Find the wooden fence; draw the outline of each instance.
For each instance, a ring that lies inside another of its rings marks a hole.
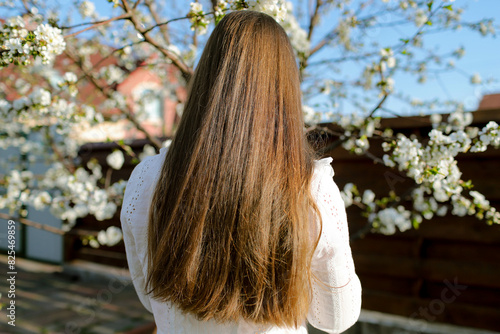
[[[427,322],[440,322],[500,331],[500,226],[490,226],[474,217],[459,217],[449,215],[422,222],[418,230],[412,230],[389,236],[370,234],[351,242],[356,269],[363,285],[363,308],[407,317],[423,328]],[[333,157],[334,179],[341,190],[347,182],[354,182],[360,190],[372,189],[379,195],[385,195],[393,188],[400,194],[413,186],[413,181],[363,156],[353,155],[338,147],[324,154]],[[484,194],[496,208],[500,210],[500,150],[490,149],[484,153],[463,154],[458,157],[459,167],[462,171],[464,180],[472,180],[476,190]],[[122,267],[127,265],[123,245],[95,249],[81,246],[78,235],[102,229],[110,225],[119,226],[119,213],[113,219],[105,222],[98,222],[89,217],[80,220],[73,233],[66,237],[66,261],[77,258]],[[382,126],[389,127],[406,134],[426,135],[431,129],[428,117],[409,117],[382,120]],[[105,166],[105,158],[113,147],[109,144],[95,144],[82,148],[82,161],[95,157]],[[367,221],[354,206],[347,209],[351,236],[365,227]],[[490,120],[500,121],[500,110],[474,112],[474,125],[483,126]],[[127,178],[133,167],[127,159],[123,170],[112,172],[111,179]],[[372,153],[380,156],[379,145],[374,141]],[[332,137],[322,137],[326,146],[337,139]],[[135,142],[133,146],[139,152],[145,142]]]

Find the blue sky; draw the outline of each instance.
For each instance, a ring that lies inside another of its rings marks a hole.
[[[483,94],[500,92],[500,39],[489,35],[485,37],[481,36],[479,32],[463,28],[458,30],[429,34],[424,37],[425,46],[434,50],[445,52],[455,50],[461,46],[465,47],[465,56],[455,61],[456,70],[441,74],[437,77],[429,75],[425,84],[416,83],[416,77],[403,74],[394,76],[397,90],[420,100],[431,100],[435,98],[454,100],[464,103],[466,110],[475,110]],[[457,0],[451,4],[455,7],[467,6],[461,18],[466,22],[476,22],[482,19],[489,18],[496,19],[495,25],[498,31],[500,16],[500,0]],[[381,46],[388,46],[396,44],[400,37],[410,37],[416,30],[414,23],[394,28],[385,28],[371,34],[369,42],[377,41]],[[421,110],[417,111],[391,95],[385,105],[388,109],[397,111],[401,115],[408,115],[422,112],[427,114],[427,110]],[[478,73],[483,80],[481,85],[471,85],[470,78],[474,73]],[[363,64],[352,63],[347,65],[347,70],[358,72]],[[331,14],[322,28],[338,20],[338,14]],[[340,112],[352,112],[356,108],[347,106]],[[391,22],[398,19],[390,16],[386,21]],[[450,112],[451,110],[435,109],[441,112]],[[493,79],[495,82],[487,83],[488,79]],[[437,66],[429,66],[430,69]],[[342,77],[342,73],[337,76]]]
[[[450,72],[441,76],[441,84],[431,77],[426,85],[420,85],[409,82],[398,82],[399,88],[408,91],[412,91],[415,96],[425,98],[444,94],[464,103],[467,110],[474,110],[482,95],[495,92],[500,93],[500,85],[498,81],[500,76],[500,38],[495,38],[491,36],[483,37],[477,32],[472,32],[466,29],[458,31],[441,33],[427,36],[428,42],[443,50],[453,50],[462,45],[466,48],[465,56],[461,59],[456,61],[456,67],[465,73]],[[485,0],[471,1],[457,0],[455,4],[468,3],[468,9],[464,12],[463,19],[468,22],[477,21],[483,18],[494,18],[500,21],[500,0]],[[470,75],[478,72],[483,80],[483,84],[475,86],[470,85]],[[490,77],[498,82],[487,84],[486,81]],[[496,25],[500,24],[497,20]]]

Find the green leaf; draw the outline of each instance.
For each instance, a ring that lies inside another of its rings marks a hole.
[[[472,181],[470,180],[467,181],[462,183],[462,187],[466,189],[472,189],[473,187]]]
[[[412,219],[412,224],[414,229],[418,229],[420,224],[416,219]]]
[[[444,9],[450,10],[448,11],[453,11],[452,5],[450,4],[451,5],[443,6]]]

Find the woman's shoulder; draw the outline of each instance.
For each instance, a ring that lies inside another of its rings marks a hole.
[[[146,157],[138,164],[133,169],[127,182],[126,192],[132,188],[141,187],[145,185],[153,183],[158,175],[162,167],[167,149],[165,147],[160,149],[159,153],[155,155]]]
[[[322,159],[316,160],[314,162],[314,167],[312,179],[312,184],[314,185],[319,183],[323,180],[328,179],[332,179],[334,175],[335,174],[331,164],[333,160],[331,157],[327,157]]]
[[[316,160],[314,162],[314,173],[317,174],[326,174],[333,178],[334,174],[334,171],[331,165],[331,164],[333,160],[331,157],[327,157],[322,159]]]
[[[146,214],[156,182],[159,177],[162,167],[166,151],[166,149],[161,149],[159,153],[155,155],[146,157],[134,168],[127,182],[123,198],[121,215],[122,223],[127,220],[130,224],[134,223],[139,225],[146,222],[143,218],[147,216]],[[132,219],[134,213],[136,218]]]
[[[314,161],[314,168],[313,175],[311,181],[311,193],[316,200],[327,195],[333,196],[332,195],[334,192],[337,196],[338,188],[335,182],[334,177],[335,173],[332,166],[333,159],[329,157]]]

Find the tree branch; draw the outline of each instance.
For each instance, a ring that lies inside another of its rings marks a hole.
[[[323,4],[322,0],[317,0],[316,3],[316,5],[313,13],[310,18],[309,28],[307,38],[308,41],[310,41],[313,33],[313,31],[318,22],[319,16],[319,10],[320,8]]]
[[[22,0],[23,5],[25,9],[27,12],[28,13],[30,13],[31,12],[29,8],[28,4],[26,0]]]
[[[216,9],[218,2],[217,0],[211,0],[212,8],[214,13],[216,10]]]
[[[111,52],[98,61],[94,66],[94,68],[98,68],[99,66],[100,65],[110,57],[116,53],[128,47],[145,42],[144,40],[139,40],[141,41],[134,42],[123,46],[117,49],[115,49]]]
[[[7,220],[12,220],[28,226],[47,231],[53,233],[61,235],[65,235],[66,233],[64,230],[54,227],[36,222],[24,218],[18,217],[14,217],[8,214],[0,212],[0,218]]]
[[[366,224],[360,229],[354,233],[350,235],[350,241],[352,241],[363,238],[366,234],[370,233],[372,228],[372,224],[373,223],[369,222]]]
[[[370,113],[367,117],[372,117],[375,112],[382,107],[387,98],[389,94],[386,92],[384,92],[384,94],[382,98],[377,105]]]
[[[76,171],[76,168],[74,164],[70,162],[63,156],[61,152],[57,147],[51,135],[50,136],[50,131],[49,127],[46,127],[46,137],[51,148],[54,153],[57,157],[58,159],[68,171],[72,174]]]
[[[120,111],[124,113],[128,120],[132,122],[137,129],[145,134],[146,138],[158,149],[161,148],[161,143],[158,139],[153,136],[143,127],[130,110],[124,108],[120,108]],[[89,81],[100,91],[108,98],[112,98],[112,94],[108,90],[101,86],[93,76],[84,68],[82,63],[67,50],[65,52],[67,56],[75,62],[79,67]]]
[[[95,22],[93,25],[84,29],[68,35],[64,36],[64,38],[74,37],[75,36],[80,34],[84,32],[95,28],[99,26],[104,25],[111,22],[124,19],[128,19],[130,17],[130,13],[125,13],[121,15],[107,20]]]
[[[343,139],[339,139],[328,145],[324,147],[319,150],[320,154],[324,154],[328,152],[333,150],[343,144],[348,138],[349,137],[347,137]]]
[[[147,34],[151,29],[146,30],[141,28],[140,23],[137,18],[134,14],[127,0],[122,0],[123,7],[126,12],[129,16],[130,21],[132,22],[135,28],[144,38],[147,42],[153,46],[159,51],[166,57],[171,60],[174,65],[181,71],[182,75],[187,82],[189,81],[194,71],[173,53],[160,46],[154,39]]]
[[[141,2],[141,0],[137,0],[133,6],[133,9],[136,9]]]
[[[170,38],[167,26],[164,24],[160,24],[161,21],[157,11],[155,10],[153,1],[149,0],[150,1],[146,1],[145,5],[147,6],[150,13],[157,26],[160,28],[160,31],[163,37],[163,38],[167,44],[170,44]]]

